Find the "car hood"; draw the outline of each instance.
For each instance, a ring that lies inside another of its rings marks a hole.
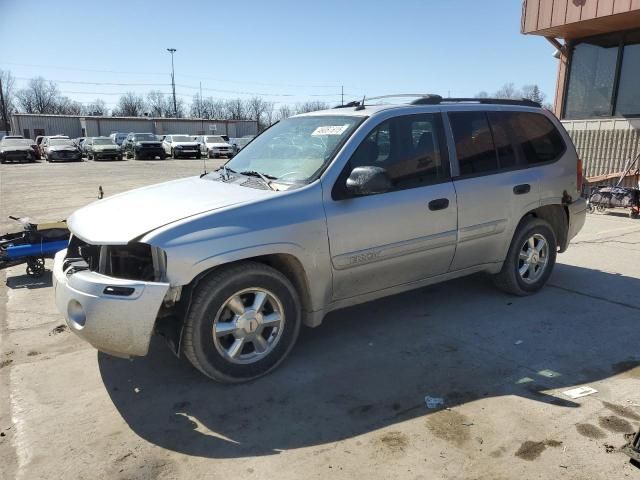
[[[26,146],[0,146],[0,151],[8,152],[27,151],[32,151],[32,146],[28,146],[24,145]]]
[[[67,220],[68,227],[72,233],[88,243],[102,245],[127,243],[155,229],[176,221],[202,213],[269,197],[276,192],[244,187],[197,177],[191,177],[137,189],[97,201],[73,213]]]
[[[50,146],[46,148],[50,151],[74,151],[74,152],[78,150],[77,147],[71,146]]]
[[[206,145],[209,147],[224,147],[231,148],[231,145],[228,143],[207,143]]]
[[[199,143],[195,142],[173,142],[172,145],[177,146],[183,146],[198,147],[199,145]]]
[[[118,148],[118,146],[114,144],[115,145],[92,145],[90,148],[97,151],[110,150],[117,150]]]

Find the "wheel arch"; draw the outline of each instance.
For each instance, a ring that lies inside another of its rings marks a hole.
[[[549,223],[556,237],[558,247],[560,254],[566,250],[568,243],[569,213],[567,207],[559,204],[551,204],[542,206],[540,206],[526,213],[520,221],[518,226],[529,217],[539,218]]]
[[[313,306],[308,275],[302,263],[296,256],[289,253],[270,253],[268,254],[258,255],[221,263],[204,270],[194,277],[191,282],[183,287],[181,293],[181,299],[178,303],[177,315],[162,323],[160,327],[161,332],[169,341],[170,346],[179,357],[181,355],[184,320],[188,314],[194,291],[201,282],[214,272],[246,262],[254,262],[263,264],[271,267],[283,274],[292,284],[299,296],[302,313],[302,324],[313,327],[317,325],[316,317],[312,314]]]

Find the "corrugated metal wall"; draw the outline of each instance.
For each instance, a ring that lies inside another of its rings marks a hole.
[[[209,134],[227,134],[231,137],[241,137],[245,135],[257,135],[257,123],[253,121],[233,121],[186,119],[102,117],[85,117],[42,115],[12,115],[12,128],[15,133],[21,134],[28,128],[30,137],[35,139],[34,129],[44,130],[44,135],[62,134],[73,138],[82,136],[82,126],[86,126],[85,136],[106,136],[115,132],[148,132],[160,135],[165,134],[186,134],[195,135],[201,132]]]
[[[564,126],[573,140],[579,156],[583,161],[585,177],[590,177],[623,171],[629,158],[633,158],[640,153],[640,119],[619,119],[562,121]]]
[[[37,129],[44,130],[44,135],[49,135],[62,134],[71,137],[77,137],[81,136],[81,127],[78,117],[53,116],[12,115],[11,123],[13,132],[17,134],[22,134],[27,128],[29,131],[29,135],[33,140],[36,136],[34,132]]]

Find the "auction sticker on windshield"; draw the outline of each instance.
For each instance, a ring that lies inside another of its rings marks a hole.
[[[348,129],[350,125],[346,125],[336,126],[319,126],[313,131],[311,135],[314,136],[337,135],[341,135]]]

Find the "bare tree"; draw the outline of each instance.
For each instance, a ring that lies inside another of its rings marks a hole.
[[[105,101],[97,97],[95,100],[86,105],[83,109],[83,114],[89,116],[104,116],[108,114],[108,110]]]
[[[9,122],[10,115],[15,111],[15,80],[10,71],[6,71],[0,70],[0,83],[2,90],[0,97],[2,104],[0,104],[0,128],[9,130],[10,120]]]
[[[198,118],[209,118],[207,114],[208,114],[206,106],[206,100],[202,98],[200,94],[196,94],[193,98],[190,108],[190,113],[191,117]]]
[[[208,116],[207,118],[214,119],[223,119],[227,118],[227,112],[226,105],[224,101],[219,99],[214,99],[209,96],[205,102],[206,109]]]
[[[133,92],[128,92],[121,96],[118,102],[118,105],[114,113],[120,116],[131,116],[135,117],[143,115],[145,110],[145,103],[143,97]]]
[[[171,113],[168,111],[169,106],[172,113],[173,110],[172,103],[169,99],[165,98],[164,94],[157,90],[152,90],[148,92],[146,99],[146,103],[149,115],[153,117],[164,117]]]
[[[257,121],[257,126],[259,131],[264,129],[266,120],[264,117],[265,114],[270,107],[273,112],[273,104],[264,100],[260,97],[255,96],[251,98],[245,102],[245,109],[248,119]]]
[[[81,115],[82,113],[83,107],[81,103],[77,101],[72,100],[64,95],[63,97],[57,98],[53,113],[63,115]]]
[[[30,80],[27,88],[20,90],[16,95],[18,103],[21,109],[28,113],[52,114],[55,113],[59,99],[59,92],[55,83],[46,81],[43,77],[38,77]]]
[[[325,102],[316,100],[296,104],[295,111],[298,114],[302,113],[306,113],[320,110],[324,110],[330,108],[329,104]]]
[[[290,105],[282,104],[278,110],[277,115],[278,120],[282,120],[291,117],[294,113]]]
[[[542,105],[546,99],[546,95],[540,90],[537,84],[532,85],[526,85],[522,87],[522,98],[528,99],[536,102]]]
[[[263,119],[264,117],[263,123],[266,128],[270,126],[277,121],[275,115],[275,103],[268,100],[265,104],[265,109],[263,115]]]
[[[479,98],[480,99],[484,98],[488,98],[489,96],[488,92],[484,91],[479,91],[475,96],[475,98]]]
[[[522,92],[515,87],[514,83],[510,82],[505,84],[499,89],[495,92],[494,97],[502,99],[518,99],[522,98]]]
[[[225,101],[225,118],[232,120],[247,120],[247,114],[245,108],[245,104],[240,98],[236,98]]]

